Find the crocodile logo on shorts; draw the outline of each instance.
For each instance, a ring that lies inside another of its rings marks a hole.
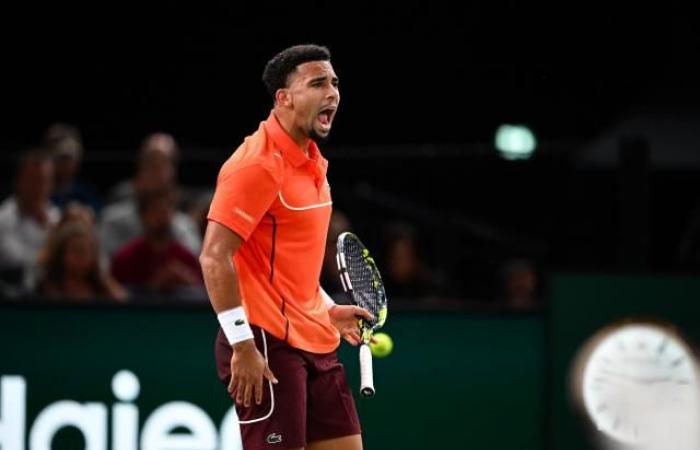
[[[233,323],[237,326],[243,325],[246,322],[242,319],[239,319],[237,320]]]
[[[278,433],[272,433],[268,435],[266,439],[267,443],[271,444],[275,444],[283,442],[282,441],[282,435]]]

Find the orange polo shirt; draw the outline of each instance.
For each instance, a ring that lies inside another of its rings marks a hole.
[[[247,137],[221,168],[208,218],[229,228],[245,241],[233,257],[238,276],[243,305],[250,322],[296,348],[315,353],[329,353],[339,346],[339,332],[330,322],[328,312],[320,293],[319,281],[332,205],[329,186],[326,178],[327,162],[320,153],[315,143],[311,141],[307,156],[281,126],[272,112],[255,133]]]

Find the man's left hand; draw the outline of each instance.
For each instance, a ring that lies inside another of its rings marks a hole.
[[[328,310],[331,322],[339,331],[341,336],[350,344],[356,346],[361,343],[361,336],[358,322],[358,318],[363,318],[367,320],[372,320],[373,316],[370,312],[358,306],[352,305],[335,305]]]

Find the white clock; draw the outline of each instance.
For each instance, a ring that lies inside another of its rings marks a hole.
[[[698,398],[698,365],[694,349],[672,326],[658,321],[644,320],[631,320],[611,325],[599,331],[587,341],[575,359],[569,386],[574,406],[596,435],[604,441],[632,448],[651,448],[653,442],[665,439],[668,445],[668,434],[675,440],[683,431],[674,430],[671,434],[669,427],[682,426],[687,417],[697,418]],[[692,423],[688,425],[694,429],[696,425]]]

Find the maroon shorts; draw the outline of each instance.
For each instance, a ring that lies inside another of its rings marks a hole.
[[[264,357],[264,342],[266,340],[268,363],[279,382],[273,386],[274,407],[272,409],[269,382],[264,379],[263,400],[259,406],[253,401],[249,408],[236,404],[239,420],[246,421],[265,417],[273,410],[269,418],[253,423],[240,425],[244,450],[273,449],[305,447],[307,443],[362,433],[352,395],[347,384],[343,367],[338,361],[336,353],[316,354],[297,349],[254,326],[255,344]],[[215,347],[218,376],[227,386],[231,377],[230,364],[232,349],[220,329]]]

